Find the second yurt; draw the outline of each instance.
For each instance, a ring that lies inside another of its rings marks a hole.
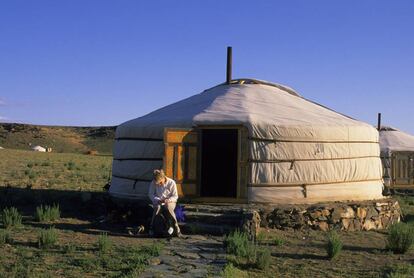
[[[386,126],[380,128],[380,139],[381,157],[383,162],[384,172],[384,181],[386,186],[392,189],[407,189],[409,188],[414,189],[414,136],[392,127],[384,127]]]

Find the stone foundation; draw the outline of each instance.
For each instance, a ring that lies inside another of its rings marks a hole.
[[[257,208],[260,215],[260,226],[265,228],[288,229],[302,229],[311,228],[326,231],[334,229],[349,231],[374,230],[386,229],[392,224],[400,221],[401,212],[400,207],[397,201],[392,199],[382,199],[384,200],[344,203],[344,202],[321,204],[307,206],[297,205],[270,208],[268,207]]]

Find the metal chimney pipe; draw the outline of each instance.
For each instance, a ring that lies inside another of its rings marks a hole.
[[[378,113],[378,119],[377,130],[380,131],[381,129],[381,113]]]
[[[232,48],[233,47],[229,46],[227,48],[227,62],[226,79],[226,84],[230,84],[232,79]]]

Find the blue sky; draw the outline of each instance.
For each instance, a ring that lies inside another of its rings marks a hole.
[[[192,95],[224,81],[226,46],[233,45],[234,77],[253,77],[291,86],[304,96],[352,117],[375,124],[377,112],[383,112],[384,123],[414,133],[413,109],[414,97],[414,1],[408,1],[160,1],[16,1],[0,1],[0,117],[3,121],[61,125],[115,125],[147,113],[155,109]]]

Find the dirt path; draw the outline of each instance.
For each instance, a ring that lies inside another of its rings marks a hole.
[[[220,274],[226,262],[225,257],[225,251],[223,248],[222,237],[192,235],[184,239],[174,238],[167,242],[160,256],[151,261],[151,265],[146,270],[141,277],[149,278],[154,277],[209,277],[221,277]]]

